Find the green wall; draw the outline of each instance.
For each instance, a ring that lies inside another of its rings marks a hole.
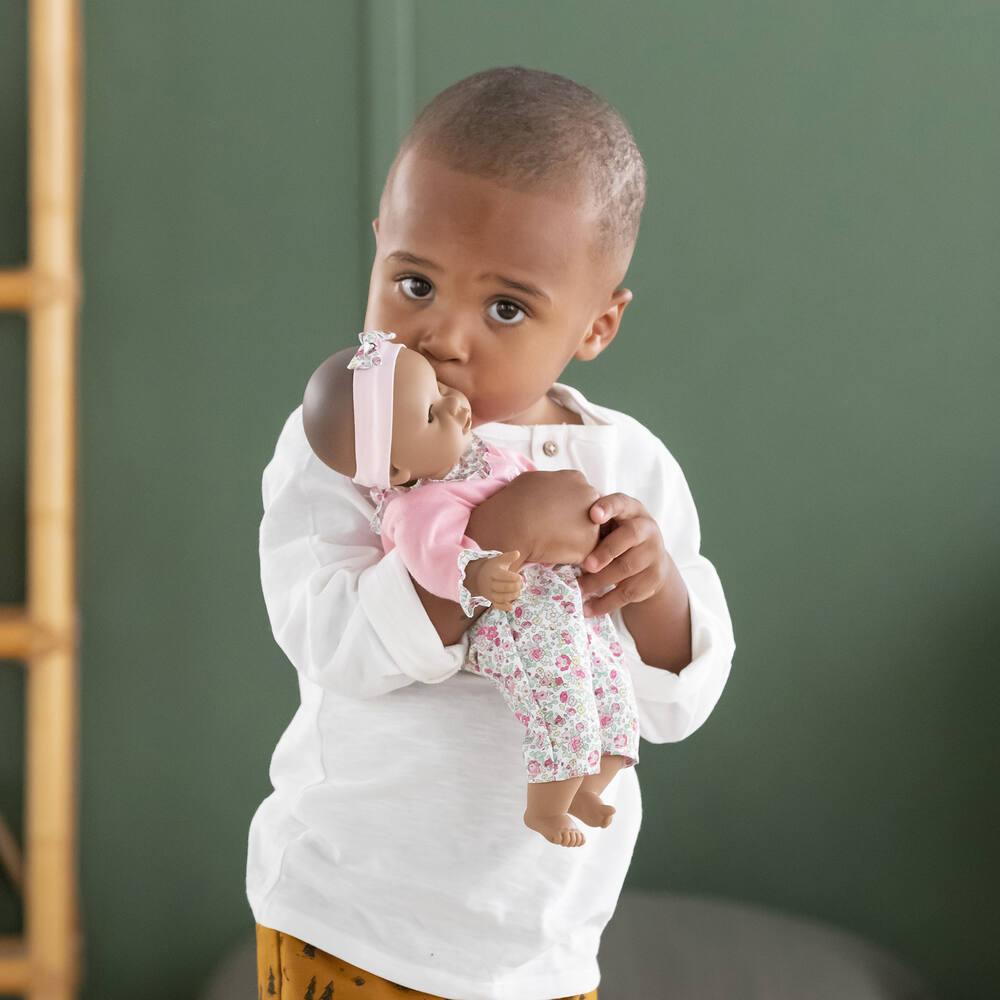
[[[603,94],[624,112],[648,161],[650,195],[627,285],[636,293],[614,346],[595,364],[573,363],[563,377],[599,402],[631,412],[663,438],[684,467],[700,510],[704,551],[720,570],[733,614],[738,649],[729,685],[708,724],[687,742],[647,748],[642,771],[645,819],[627,884],[752,901],[843,925],[900,954],[955,1000],[987,1000],[1000,986],[989,886],[998,884],[995,713],[998,698],[997,392],[1000,249],[1000,4],[964,0],[573,2],[450,0],[263,4],[91,0],[86,6],[85,294],[81,351],[80,503],[82,639],[81,857],[89,1000],[191,998],[216,961],[253,926],[243,891],[247,825],[268,786],[269,755],[298,704],[294,672],[272,640],[260,594],[256,552],[260,473],[312,367],[361,324],[373,243],[368,225],[395,140],[411,113],[442,87],[485,66],[518,63],[568,74]],[[0,603],[23,596],[24,323],[0,316]],[[5,3],[0,20],[0,264],[24,258],[24,4]],[[23,724],[21,671],[0,670],[0,810],[20,824]],[[18,927],[17,900],[0,884],[0,932]]]

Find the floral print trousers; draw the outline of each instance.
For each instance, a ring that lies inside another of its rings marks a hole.
[[[608,614],[585,619],[582,608],[583,598],[577,581],[580,571],[575,565],[527,563],[521,569],[524,585],[510,612],[489,607],[469,629],[469,652],[462,669],[493,678],[515,717],[524,727],[523,749],[528,782],[556,781],[600,772],[601,755],[623,756],[627,767],[638,763],[639,724],[630,674],[623,661],[617,630]]]

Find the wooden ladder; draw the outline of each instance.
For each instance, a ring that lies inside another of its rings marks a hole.
[[[78,994],[82,950],[77,879],[78,625],[75,572],[76,358],[80,288],[78,243],[81,160],[81,36],[79,0],[30,0],[28,20],[28,207],[29,265],[0,271],[0,310],[24,312],[27,318],[28,364],[26,504],[26,604],[0,607],[0,661],[14,661],[25,666],[26,716],[24,866],[14,836],[4,823],[0,833],[0,861],[23,897],[24,934],[0,937],[0,995],[22,995],[33,1000],[69,1000]]]

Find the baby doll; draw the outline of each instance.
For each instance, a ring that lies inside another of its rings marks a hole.
[[[311,377],[303,402],[304,427],[311,446],[321,460],[369,489],[377,508],[370,522],[387,553],[398,547],[408,571],[426,590],[459,603],[469,618],[479,606],[489,608],[470,629],[469,656],[462,668],[492,678],[524,730],[523,748],[529,785],[534,786],[524,817],[525,824],[560,846],[579,846],[586,839],[564,810],[568,793],[575,792],[568,810],[593,826],[609,826],[614,809],[586,787],[586,776],[600,772],[602,754],[622,757],[622,767],[638,763],[639,726],[632,686],[613,623],[607,615],[584,619],[577,566],[522,562],[519,551],[482,550],[465,532],[472,509],[522,472],[535,470],[529,459],[488,444],[471,431],[472,411],[465,395],[438,382],[431,364],[419,353],[389,342],[396,334],[369,330],[358,335],[362,343],[345,367],[345,351],[328,358]],[[576,783],[556,791],[563,781]]]

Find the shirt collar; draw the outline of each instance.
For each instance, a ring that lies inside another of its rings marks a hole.
[[[534,430],[539,433],[541,428],[559,428],[570,433],[580,433],[583,427],[612,427],[616,426],[604,415],[601,409],[588,401],[578,389],[567,384],[556,382],[552,386],[547,395],[558,403],[575,412],[579,412],[584,419],[584,425],[559,424],[520,425],[494,421],[480,425],[475,430],[478,435],[488,438],[514,438],[531,437]],[[584,431],[580,436],[589,436],[589,432]]]
[[[548,395],[569,409],[579,413],[585,417],[585,423],[589,422],[599,425],[607,425],[611,423],[599,408],[589,402],[579,390],[572,386],[556,382],[552,387]]]

